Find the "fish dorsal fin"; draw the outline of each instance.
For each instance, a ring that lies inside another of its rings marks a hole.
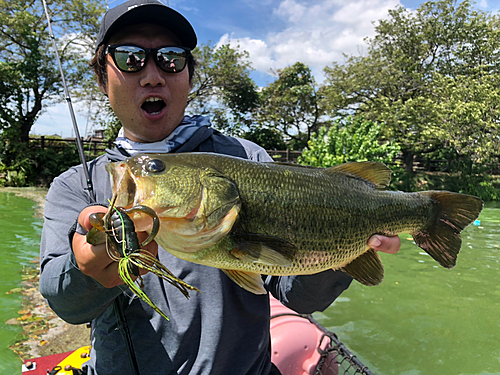
[[[296,248],[293,244],[279,238],[271,236],[259,234],[237,234],[230,237],[238,244],[231,252],[233,256],[243,262],[258,263],[270,266],[277,266],[287,267],[291,266]]]
[[[239,286],[248,291],[255,294],[267,294],[262,278],[260,274],[247,272],[243,271],[231,270],[222,269],[223,272],[234,282]]]
[[[327,169],[326,172],[342,173],[351,177],[360,178],[373,184],[377,188],[385,188],[389,185],[391,178],[391,171],[384,163],[372,162],[367,161],[365,162],[351,162],[335,166]]]
[[[384,274],[384,269],[379,254],[373,249],[369,248],[366,252],[355,258],[352,262],[341,268],[342,271],[355,279],[362,284],[368,286],[373,286],[378,285],[382,282]]]

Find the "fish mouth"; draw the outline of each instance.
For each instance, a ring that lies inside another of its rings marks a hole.
[[[147,114],[152,115],[156,115],[160,114],[162,110],[166,107],[166,103],[161,97],[155,96],[151,96],[147,98],[146,98],[144,102],[142,103],[141,107]]]
[[[115,206],[126,208],[129,208],[135,205],[137,189],[136,182],[129,168],[125,162],[108,163],[105,167],[110,176],[111,186],[113,193],[116,197]]]

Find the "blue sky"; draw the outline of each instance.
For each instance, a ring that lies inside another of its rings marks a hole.
[[[413,0],[229,0],[211,1],[203,0],[161,0],[182,14],[193,24],[200,44],[230,44],[249,51],[252,64],[255,70],[252,76],[258,85],[263,86],[275,80],[270,71],[286,67],[300,61],[310,66],[318,82],[322,82],[322,68],[334,61],[343,61],[343,52],[349,55],[363,53],[366,46],[363,39],[374,35],[373,22],[386,17],[388,9],[393,9],[399,4],[410,9],[415,9],[425,1]],[[32,130],[34,134],[46,135],[57,134],[67,137],[73,136],[72,125],[68,109],[66,104],[60,104],[49,108],[39,119]],[[91,131],[93,125],[88,122],[86,116],[89,110],[75,103],[79,131],[82,136]],[[475,7],[482,10],[496,12],[500,9],[500,0],[477,0]],[[110,0],[109,5],[113,7],[123,2],[122,0]]]

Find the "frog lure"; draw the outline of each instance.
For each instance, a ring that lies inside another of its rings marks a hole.
[[[87,242],[93,245],[105,243],[108,254],[111,259],[119,263],[119,274],[121,278],[128,287],[165,319],[169,320],[165,313],[155,305],[143,290],[144,284],[138,268],[146,269],[179,289],[185,297],[189,299],[189,290],[199,290],[173,275],[161,262],[146,251],[140,251],[143,247],[152,241],[159,231],[160,222],[155,212],[149,207],[142,205],[138,205],[127,209],[115,206],[116,194],[115,194],[106,213],[94,213],[90,215],[90,221],[92,228],[87,235]],[[153,221],[151,232],[146,240],[140,243],[136,232],[134,223],[130,216],[136,213],[144,214],[151,217]],[[139,286],[135,281],[140,280]]]

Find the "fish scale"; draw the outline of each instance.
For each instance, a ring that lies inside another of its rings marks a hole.
[[[460,232],[479,216],[483,203],[478,197],[439,191],[408,193],[383,190],[390,181],[390,171],[384,164],[369,162],[349,163],[326,169],[278,163],[260,163],[222,155],[202,153],[180,154],[140,154],[121,162],[108,165],[113,188],[118,197],[117,202],[140,204],[148,206],[155,210],[163,221],[156,240],[165,250],[182,259],[222,269],[230,278],[249,291],[264,294],[260,274],[275,275],[312,274],[329,269],[341,269],[365,285],[376,285],[382,281],[384,271],[378,254],[365,244],[372,234],[396,235],[400,233],[410,233],[418,244],[443,266],[449,268],[454,267],[461,244]],[[137,189],[123,188],[129,186],[134,183]]]

